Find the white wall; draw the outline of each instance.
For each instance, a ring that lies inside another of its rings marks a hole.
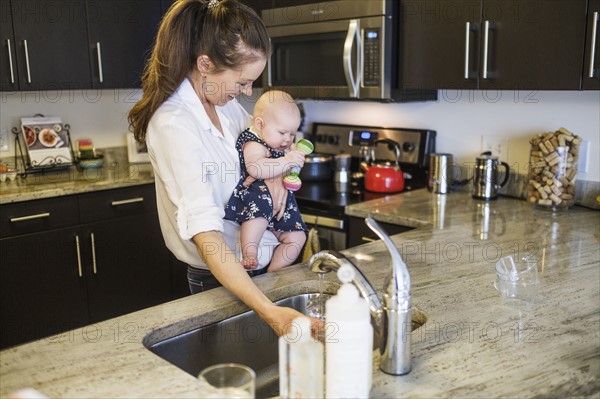
[[[303,101],[307,116],[307,123],[321,122],[432,129],[438,132],[437,151],[453,153],[457,162],[472,162],[481,149],[481,135],[501,136],[508,139],[508,162],[525,173],[529,148],[528,139],[536,133],[555,130],[564,126],[590,143],[587,173],[579,171],[579,179],[600,182],[600,91],[538,92],[440,91],[438,102],[404,103],[391,103],[323,101]],[[125,134],[127,130],[127,112],[139,97],[139,90],[81,91],[0,93],[0,127],[10,129],[19,124],[20,117],[41,113],[47,116],[61,116],[64,122],[70,123],[73,140],[90,137],[98,148],[125,145]],[[9,154],[1,152],[1,156],[12,155],[12,142]],[[249,110],[253,106],[251,101],[246,104]]]

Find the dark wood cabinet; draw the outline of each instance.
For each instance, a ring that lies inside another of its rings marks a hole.
[[[348,246],[349,248],[367,243],[373,241],[379,240],[379,238],[365,223],[364,218],[354,217],[349,217],[349,223]],[[414,229],[412,227],[402,226],[378,221],[378,223],[386,232],[390,236],[412,230]]]
[[[429,0],[410,0],[401,2],[401,32],[402,74],[405,88],[442,89],[526,89],[579,90],[581,85],[586,6],[586,0],[556,0],[551,2],[538,0],[524,2],[516,0],[495,0],[442,2]]]
[[[10,0],[15,43],[16,65],[18,70],[19,90],[23,91],[76,89],[90,87],[91,78],[86,31],[86,17],[85,3],[81,1],[62,1]],[[4,19],[4,5],[2,11]]]
[[[583,77],[582,88],[585,90],[600,90],[600,0],[589,0],[587,16],[585,48],[585,54],[583,68]]]
[[[13,32],[12,13],[9,1],[0,1],[0,38],[1,42],[0,57],[0,91],[13,91],[18,90],[18,70],[16,60],[16,49],[15,40]]]
[[[0,285],[0,348],[16,345],[88,324],[90,320],[88,312],[86,282],[78,258],[76,240],[81,238],[77,227],[72,227],[8,238],[0,239],[0,259],[2,259]]]
[[[162,12],[161,1],[135,0],[109,0],[97,1],[87,0],[87,16],[89,46],[92,74],[92,85],[96,88],[130,88],[141,87],[140,80],[146,60],[150,52]]]
[[[186,295],[179,285],[175,291],[171,255],[164,245],[156,211],[156,202],[153,185],[145,185],[4,205],[0,208],[0,304],[0,347],[11,346],[124,314]],[[185,277],[176,276],[185,283]]]

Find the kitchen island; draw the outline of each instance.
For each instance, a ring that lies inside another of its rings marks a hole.
[[[375,368],[371,397],[600,397],[600,212],[578,207],[558,213],[534,209],[526,202],[509,198],[488,202],[473,200],[466,192],[435,196],[422,189],[346,207],[349,215],[363,217],[370,215],[381,221],[419,228],[393,237],[411,272],[413,305],[426,314],[428,322],[412,334],[413,369],[407,376],[388,376]],[[95,398],[100,397],[193,397],[197,395],[194,378],[147,350],[144,345],[243,312],[246,307],[223,289],[219,288],[0,352],[0,397],[23,387],[33,387],[49,397]],[[519,309],[504,306],[493,285],[495,263],[501,256],[534,252],[539,258],[540,287],[534,306]],[[272,299],[276,300],[297,294],[318,291],[319,279],[303,265],[295,265],[282,272],[255,277],[256,284]],[[381,241],[347,249],[346,254],[379,290],[388,272],[389,257]],[[330,272],[326,277],[325,290],[332,291],[337,286],[336,277]]]

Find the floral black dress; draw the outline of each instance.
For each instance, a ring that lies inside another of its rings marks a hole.
[[[278,232],[299,231],[306,231],[308,230],[301,217],[296,200],[292,192],[288,191],[284,214],[280,220],[276,219],[273,214],[273,201],[267,186],[262,179],[256,181],[247,187],[242,186],[244,181],[248,175],[243,153],[243,148],[244,144],[250,141],[256,142],[266,147],[269,151],[273,159],[284,156],[284,153],[276,150],[270,147],[261,139],[248,129],[241,133],[236,143],[236,149],[239,155],[241,171],[241,178],[234,190],[225,208],[225,219],[240,223],[257,218],[265,218],[268,222],[268,229]]]

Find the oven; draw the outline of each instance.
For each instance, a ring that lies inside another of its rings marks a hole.
[[[436,132],[431,130],[344,125],[323,123],[314,123],[312,133],[307,137],[315,146],[315,153],[330,155],[350,154],[352,158],[351,170],[355,175],[359,170],[360,147],[353,143],[352,137],[361,132],[374,133],[377,137],[389,139],[399,143],[401,148],[400,165],[405,175],[405,190],[427,187],[429,155],[435,151]],[[303,181],[302,186],[295,194],[303,218],[308,228],[317,228],[321,249],[343,250],[349,247],[349,218],[345,213],[345,207],[387,195],[365,191],[361,179],[354,179],[349,192],[337,192],[332,181]],[[396,153],[386,146],[378,146],[375,152],[376,160],[396,160]]]

